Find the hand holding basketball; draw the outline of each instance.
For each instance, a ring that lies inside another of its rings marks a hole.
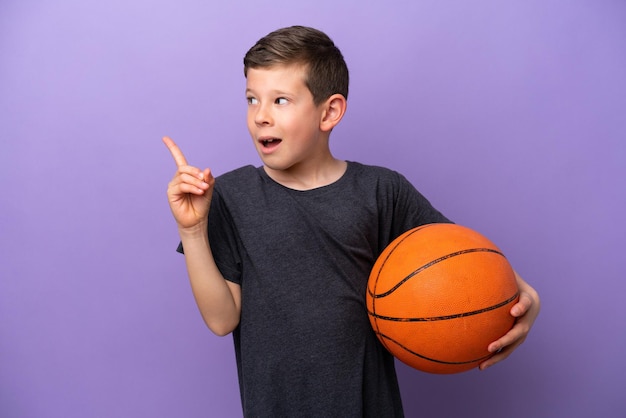
[[[520,295],[519,302],[511,308],[511,315],[516,318],[515,326],[504,336],[489,345],[489,351],[497,354],[480,364],[480,370],[484,370],[505,359],[519,346],[524,342],[538,315],[540,310],[540,301],[538,293],[529,285],[515,272]]]
[[[168,185],[167,194],[171,210],[180,228],[192,228],[207,220],[215,180],[208,168],[203,170],[189,165],[188,164],[182,152],[172,139],[164,136],[163,141],[168,148],[177,165],[177,170],[174,176]]]

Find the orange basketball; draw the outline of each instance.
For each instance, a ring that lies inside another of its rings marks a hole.
[[[429,224],[407,231],[392,242],[377,259],[369,278],[366,299],[370,322],[380,341],[395,357],[413,368],[432,373],[456,373],[474,368],[491,356],[487,349],[488,345],[508,332],[515,322],[509,311],[520,297],[513,270],[504,255],[491,241],[471,229],[453,224]]]

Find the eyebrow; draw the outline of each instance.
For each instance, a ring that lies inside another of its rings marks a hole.
[[[274,90],[270,91],[271,94],[280,96],[281,95],[295,96],[295,93],[281,90]],[[247,94],[249,93],[256,94],[253,89],[247,88],[246,87],[245,93]]]

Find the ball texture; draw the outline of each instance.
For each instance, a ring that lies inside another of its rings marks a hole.
[[[516,321],[510,314],[510,310],[520,297],[513,269],[501,251],[488,239],[472,229],[454,224],[429,224],[408,231],[397,238],[381,253],[370,274],[366,296],[367,310],[372,327],[382,344],[399,360],[412,367],[426,372],[444,374],[461,372],[474,368],[492,355],[487,349],[488,345],[508,332]]]

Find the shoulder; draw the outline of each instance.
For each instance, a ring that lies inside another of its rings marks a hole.
[[[244,181],[249,180],[254,177],[259,175],[257,168],[251,165],[247,165],[241,167],[217,176],[216,181],[223,183],[235,183]]]
[[[354,162],[350,162],[355,183],[356,188],[365,191],[370,191],[374,193],[379,201],[393,202],[404,201],[413,201],[422,204],[425,199],[413,184],[402,174],[397,171],[381,166],[366,165],[361,163]]]
[[[248,191],[254,188],[258,188],[259,182],[261,182],[261,176],[258,168],[251,165],[247,165],[222,174],[216,177],[215,191],[221,194],[227,194],[239,191]]]
[[[367,183],[374,183],[380,185],[393,186],[410,184],[408,181],[403,175],[398,172],[388,168],[380,166],[362,164],[362,163],[349,161],[349,165],[355,178]]]
[[[348,161],[349,165],[356,171],[370,175],[378,177],[392,177],[400,175],[398,172],[386,167],[373,165],[369,165],[358,162],[352,161]]]

